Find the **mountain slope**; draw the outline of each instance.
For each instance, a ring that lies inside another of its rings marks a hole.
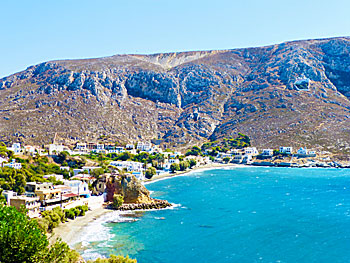
[[[338,38],[289,42],[265,47],[229,50],[172,53],[148,55],[119,55],[97,59],[53,61],[40,64],[0,80],[0,137],[6,141],[24,141],[30,143],[50,143],[55,136],[65,141],[104,139],[110,141],[132,141],[143,139],[162,138],[167,146],[188,147],[206,140],[233,136],[239,132],[248,134],[256,146],[263,147],[276,147],[281,144],[300,146],[310,146],[335,152],[348,152],[350,148],[350,38]],[[310,82],[309,90],[298,90],[294,84],[299,77],[309,78]]]

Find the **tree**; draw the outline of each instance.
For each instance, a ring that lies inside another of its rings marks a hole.
[[[189,166],[189,162],[187,161],[181,161],[179,164],[180,171],[185,171]]]
[[[45,233],[40,229],[36,220],[30,220],[26,215],[25,209],[19,211],[14,207],[0,204],[0,262],[12,263],[25,262],[31,263],[52,262],[77,262],[77,256],[74,260],[74,254],[65,243],[59,240],[55,242],[51,247]]]
[[[173,163],[172,165],[171,163],[170,170],[174,173],[175,171],[179,171],[180,169],[180,168],[179,164],[175,163]]]
[[[227,163],[231,160],[230,157],[225,157],[224,159],[223,157],[223,162]]]
[[[201,155],[201,148],[198,147],[198,146],[194,146],[191,148],[192,149],[187,152],[186,153],[185,155],[187,156],[192,155],[196,156]]]
[[[114,194],[113,197],[113,206],[114,208],[118,208],[123,204],[124,200],[123,196],[119,194]]]
[[[198,162],[194,159],[190,159],[189,162],[189,167],[192,169],[197,163]]]
[[[156,169],[154,167],[151,167],[147,168],[145,175],[145,176],[147,179],[151,179],[155,174],[156,176]]]

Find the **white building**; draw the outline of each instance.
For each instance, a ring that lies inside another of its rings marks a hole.
[[[144,172],[143,163],[131,161],[113,161],[109,164],[121,170],[125,168],[128,172],[130,172],[135,175],[136,178],[140,180],[142,180],[144,179],[144,175],[143,170]]]
[[[44,175],[43,178],[47,179],[51,177],[53,177],[58,181],[62,181],[64,179],[63,176],[64,175],[58,174],[51,174],[47,175]]]
[[[255,156],[259,154],[258,149],[257,151],[256,147],[247,147],[243,150],[245,150],[245,155],[248,155]]]
[[[2,164],[2,163],[7,162],[8,162],[8,159],[4,158],[0,156],[0,168]]]
[[[135,148],[133,144],[127,144],[125,148],[128,150],[133,150]]]
[[[16,169],[20,169],[22,168],[22,164],[20,163],[16,163],[15,160],[14,161],[13,159],[11,163],[3,163],[3,167],[8,167]]]
[[[151,151],[152,147],[152,144],[149,142],[138,142],[137,145],[136,149],[140,151],[144,151],[147,152]]]
[[[21,153],[22,149],[21,148],[21,144],[19,143],[13,143],[11,147],[8,148],[8,150],[10,150],[14,152],[14,154],[18,154]]]
[[[297,150],[297,154],[303,155],[307,155],[308,153],[308,152],[307,148],[305,148],[301,147],[301,148]]]
[[[90,197],[90,192],[88,187],[88,183],[82,181],[76,180],[64,180],[64,185],[65,185],[71,188],[71,192],[80,196]]]
[[[272,157],[273,155],[273,149],[263,149],[262,154],[262,156],[267,157]]]
[[[297,154],[299,155],[303,155],[316,156],[316,152],[314,151],[309,150],[306,148],[300,147],[302,148],[298,149]]]
[[[63,145],[51,144],[49,146],[49,155],[52,155],[56,153],[57,154],[61,152],[65,151],[69,152],[70,150],[69,148]]]
[[[292,153],[293,148],[291,147],[280,147],[279,150],[281,153],[289,154],[293,154]]]

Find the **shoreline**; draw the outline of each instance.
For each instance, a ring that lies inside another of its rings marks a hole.
[[[75,220],[68,219],[68,221],[64,223],[60,223],[58,227],[54,228],[53,231],[50,236],[53,240],[60,238],[65,242],[71,247],[71,245],[80,236],[80,232],[88,225],[92,222],[96,220],[100,217],[107,213],[112,212],[115,210],[110,210],[103,207],[100,207],[95,209],[87,211],[85,216],[79,217],[78,216]]]
[[[212,164],[196,167],[193,168],[185,171],[179,171],[175,173],[170,173],[172,172],[161,174],[163,175],[155,176],[154,176],[150,179],[145,180],[143,183],[145,185],[156,182],[162,180],[173,178],[180,176],[184,176],[185,175],[193,172],[197,172],[202,170],[206,170],[222,168],[233,167],[249,167],[249,166],[241,164],[231,164],[233,163],[227,164],[215,163],[213,164]]]
[[[87,211],[85,216],[78,217],[74,220],[68,219],[68,221],[64,223],[60,223],[60,225],[54,229],[50,236],[55,240],[59,237],[71,247],[74,242],[80,237],[80,232],[91,223],[106,214],[114,212],[117,210],[111,210],[106,208],[103,206],[98,208]],[[159,181],[173,178],[181,176],[185,176],[193,172],[204,171],[214,169],[226,168],[259,167],[269,167],[267,166],[259,166],[239,164],[220,164],[216,163],[208,165],[196,167],[192,169],[184,171],[173,173],[166,173],[159,176],[156,176],[143,182],[144,185],[150,184]],[[321,167],[309,167],[312,168],[319,168],[326,169]],[[279,167],[282,168],[295,168],[293,167]],[[138,210],[141,211],[148,211],[146,210]]]
[[[110,210],[104,207],[100,207],[87,211],[85,216],[79,217],[73,220],[69,219],[64,223],[60,223],[53,231],[49,236],[54,240],[61,238],[65,242],[71,247],[80,236],[80,232],[85,229],[88,225],[107,213],[115,212],[115,210]],[[154,177],[143,182],[145,185],[156,182],[162,180],[173,178],[180,176],[184,176],[192,172],[229,167],[247,167],[246,165],[236,164],[209,164],[211,165],[200,166],[189,170],[173,173],[166,173],[162,175]],[[144,209],[139,211],[145,211]]]

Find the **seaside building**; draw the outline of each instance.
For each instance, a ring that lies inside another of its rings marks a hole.
[[[273,155],[273,149],[263,149],[262,154],[263,157],[272,157]]]
[[[244,151],[245,155],[256,156],[259,154],[258,149],[257,151],[256,147],[247,147],[243,149],[245,150]]]
[[[288,154],[292,154],[293,148],[291,147],[285,147],[283,146],[279,148],[279,151],[282,153]]]
[[[14,196],[10,198],[9,203],[10,205],[15,207],[18,210],[20,210],[23,205],[28,211],[27,214],[30,218],[35,218],[40,216],[40,206],[39,197],[30,197],[23,195],[19,196]]]
[[[65,185],[71,188],[71,192],[77,195],[78,196],[83,196],[87,198],[90,197],[90,193],[88,185],[88,183],[78,180],[65,180],[63,181],[64,185]]]
[[[301,148],[297,150],[297,155],[300,157],[314,157],[316,156],[316,152],[314,151],[309,150],[306,148],[301,147]]]

